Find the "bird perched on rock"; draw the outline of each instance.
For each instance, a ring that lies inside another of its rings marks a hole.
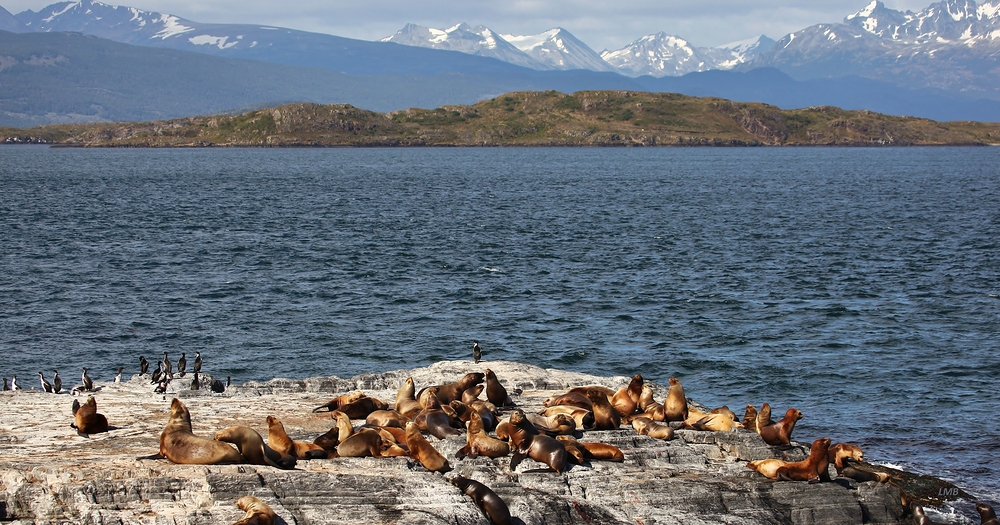
[[[92,391],[94,386],[92,380],[87,373],[87,367],[82,367],[82,374],[81,378],[83,387],[85,391]]]
[[[177,374],[179,377],[183,377],[185,373],[186,369],[186,353],[182,352],[181,356],[177,362]]]
[[[163,372],[163,361],[158,362],[158,366],[152,375],[151,379],[151,383],[155,384],[160,382],[161,378],[165,375]]]
[[[3,386],[2,390],[5,391],[9,391],[10,389],[8,382],[8,380],[5,376],[3,379]]]
[[[163,376],[161,382],[154,389],[154,393],[161,394],[165,394],[169,383],[171,379],[169,377]]]
[[[53,378],[52,382],[53,392],[57,394],[61,393],[62,387],[62,381],[59,375],[57,370],[53,370]]]
[[[143,356],[140,356],[139,360],[140,364],[140,375],[145,375],[148,371],[149,363],[147,359]]]
[[[49,393],[53,393],[53,388],[51,384],[45,379],[43,374],[40,370],[38,373],[39,374],[41,387],[43,391]]]
[[[117,373],[113,380],[114,383],[120,383],[122,380],[123,371],[123,367],[119,366],[117,370]]]
[[[190,387],[192,391],[193,390],[199,390],[200,388],[199,374],[198,372],[194,372],[194,377]]]
[[[165,350],[163,353],[162,365],[163,363],[163,373],[168,377],[172,376],[173,372],[173,367],[171,362],[168,358],[168,354]]]
[[[196,357],[193,363],[193,372],[197,373],[201,371],[201,369],[203,361],[200,352],[196,352]]]
[[[213,380],[210,386],[212,392],[217,393],[223,393],[227,389],[230,384],[230,377],[227,377],[226,383],[224,384],[218,379]]]
[[[472,352],[473,358],[475,363],[480,363],[482,356],[482,351],[478,341],[473,339],[473,348]]]
[[[11,385],[10,389],[13,391],[18,391],[23,389],[17,384],[17,380],[16,375],[12,375],[11,378]]]

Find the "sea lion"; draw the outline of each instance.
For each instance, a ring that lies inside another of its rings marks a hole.
[[[452,418],[443,410],[434,393],[430,393],[427,399],[428,404],[413,420],[421,431],[426,431],[439,439],[444,439],[448,436],[462,434],[459,430],[452,425]]]
[[[789,408],[786,412],[785,416],[778,422],[760,428],[760,435],[767,444],[774,446],[790,446],[791,436],[795,423],[803,417],[802,413],[798,410],[794,408]]]
[[[314,444],[318,445],[330,454],[335,453],[338,445],[352,435],[354,430],[350,420],[345,414],[339,411],[334,411],[331,416],[336,422],[335,426],[325,433],[314,440]]]
[[[593,411],[593,405],[587,396],[585,392],[574,392],[576,391],[552,396],[542,402],[544,407],[567,406],[571,406],[581,408],[589,411]]]
[[[485,369],[485,389],[487,398],[490,402],[499,407],[513,405],[508,395],[506,388],[501,384],[496,375],[491,369]]]
[[[296,462],[296,458],[286,453],[280,452],[268,446],[258,432],[251,428],[244,426],[232,426],[217,432],[214,437],[216,441],[230,443],[236,445],[240,454],[248,463],[258,465],[268,465],[282,469],[294,469]]]
[[[752,430],[757,433],[759,433],[759,430],[757,426],[757,417],[758,413],[755,406],[751,404],[747,404],[746,407],[744,417],[742,421],[743,427]]]
[[[632,415],[635,411],[637,407],[637,403],[630,397],[627,386],[623,386],[617,390],[611,401],[611,404],[622,418],[626,418]]]
[[[553,437],[559,435],[570,435],[574,434],[577,428],[576,421],[570,416],[566,414],[557,414],[550,416],[529,416],[529,419],[534,427],[538,430]]]
[[[512,522],[508,506],[497,494],[483,484],[473,480],[460,476],[456,476],[450,480],[452,484],[456,486],[466,494],[471,497],[476,504],[484,513],[493,525],[510,525]]]
[[[478,400],[478,396],[482,393],[486,386],[481,384],[465,390],[462,394],[461,398],[461,402],[470,405],[475,401]]]
[[[769,403],[764,402],[760,410],[757,415],[756,426],[757,432],[759,433],[761,429],[767,426],[773,425],[775,423],[771,417],[771,408]]]
[[[689,413],[688,406],[683,387],[677,378],[671,377],[669,380],[669,390],[664,405],[666,421],[684,421],[688,419]]]
[[[345,439],[338,444],[336,451],[338,457],[381,457],[382,453],[383,445],[381,434],[378,430],[367,428],[362,428]]]
[[[366,424],[371,426],[404,428],[406,423],[410,421],[411,419],[394,410],[377,410],[368,415],[366,419]]]
[[[726,416],[735,421],[740,422],[736,415],[729,407],[724,405],[724,406],[713,409],[708,414],[721,414]]]
[[[484,456],[494,458],[505,456],[510,453],[510,445],[506,442],[488,435],[485,431],[482,420],[477,412],[472,410],[470,420],[466,423],[467,431],[467,442],[466,446],[459,450],[455,456],[461,459],[467,456],[472,457]]]
[[[574,419],[578,428],[585,430],[596,430],[596,420],[593,411],[573,406],[565,405],[559,405],[546,408],[538,413],[547,417],[551,417],[557,414],[564,414],[568,415]]]
[[[596,389],[588,389],[587,396],[592,403],[595,422],[595,429],[600,430],[617,430],[621,425],[621,417],[604,393]]]
[[[242,510],[246,511],[246,515],[241,519],[232,525],[276,525],[278,522],[275,512],[265,503],[261,500],[253,496],[248,496],[240,497],[236,502],[236,506]]]
[[[344,413],[351,419],[366,419],[372,413],[384,406],[379,404],[379,400],[366,396],[341,405],[338,410]]]
[[[212,439],[205,438],[194,435],[192,431],[190,412],[179,399],[174,398],[171,403],[171,407],[169,419],[164,429],[161,433],[159,455],[177,464],[215,464],[242,463],[246,460],[237,450],[225,443]]]
[[[859,446],[847,443],[837,443],[828,449],[829,462],[834,464],[835,469],[839,474],[845,466],[844,461],[847,457],[857,461],[863,460],[863,451]]]
[[[282,455],[289,455],[299,459],[324,459],[328,457],[326,450],[322,447],[314,443],[307,443],[292,440],[287,434],[281,421],[273,416],[268,416],[266,419],[268,426],[268,445]]]
[[[406,442],[410,452],[410,456],[420,462],[428,471],[444,473],[452,470],[446,458],[431,445],[422,435],[419,429],[415,423],[411,422],[406,424]]]
[[[821,475],[828,469],[829,463],[828,451],[830,444],[830,438],[822,438],[814,441],[811,447],[809,457],[803,461],[788,463],[778,468],[776,472],[778,479],[788,481],[807,481],[811,483],[816,483],[821,481]]]
[[[414,383],[412,377],[408,377],[400,387],[397,392],[396,401],[394,409],[399,413],[411,419],[422,410],[422,407],[416,399],[414,394],[415,390]]]
[[[700,431],[707,431],[728,432],[738,428],[743,428],[742,424],[735,421],[732,417],[725,413],[711,413],[690,424],[690,428]]]
[[[441,404],[447,404],[456,399],[460,399],[463,392],[468,389],[483,382],[486,374],[479,372],[467,373],[464,377],[454,383],[446,384],[427,388],[436,388],[436,396]],[[417,399],[420,400],[421,396],[418,394]]]
[[[654,421],[664,422],[666,418],[664,406],[653,399],[653,391],[651,387],[647,385],[643,385],[642,391],[638,403],[639,410],[643,413],[638,417],[645,417]]]
[[[624,457],[623,453],[619,448],[609,444],[597,442],[591,442],[579,441],[571,436],[564,435],[560,435],[555,438],[561,442],[568,451],[570,446],[580,449],[583,453],[584,459],[603,460],[617,462],[624,462]]]
[[[605,396],[608,399],[609,403],[616,391],[611,388],[599,385],[590,385],[586,386],[575,387],[571,388],[568,392],[577,392],[587,396],[587,391],[592,391],[599,392]]]
[[[72,411],[76,422],[70,426],[76,429],[80,435],[108,432],[109,428],[107,419],[103,414],[97,413],[97,407],[95,398],[90,395],[85,403],[81,406],[78,400],[74,400],[72,406]]]
[[[332,411],[340,410],[342,406],[349,404],[367,396],[362,391],[356,391],[339,396],[331,400],[325,404],[315,408],[313,412],[319,412],[325,410],[333,412]]]
[[[979,512],[981,519],[981,525],[1000,525],[1000,521],[992,507],[983,503],[976,503],[974,508]]]
[[[838,474],[840,476],[853,479],[859,482],[873,482],[885,483],[891,478],[890,474],[883,472],[872,472],[865,470],[860,470],[850,466],[844,466]]]
[[[631,423],[636,432],[641,435],[647,435],[654,438],[664,440],[671,440],[674,436],[674,432],[672,428],[666,425],[658,423],[646,417],[639,417],[633,419]]]
[[[513,454],[509,468],[512,472],[525,457],[529,457],[534,460],[546,464],[560,475],[566,468],[567,456],[566,450],[562,443],[555,439],[543,434],[532,434],[533,427],[521,410],[515,410],[508,420],[511,446]]]
[[[778,479],[777,470],[788,462],[778,459],[765,459],[763,460],[751,461],[746,465],[751,469],[774,481]]]

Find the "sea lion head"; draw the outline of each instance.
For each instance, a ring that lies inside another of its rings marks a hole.
[[[786,411],[785,417],[793,421],[797,421],[803,418],[803,414],[799,410],[794,408],[791,408]]]

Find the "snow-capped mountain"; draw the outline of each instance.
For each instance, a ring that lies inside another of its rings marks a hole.
[[[605,51],[601,54],[602,58],[623,73],[632,76],[650,75],[655,77],[683,75],[692,72],[720,69],[727,70],[745,62],[774,45],[774,41],[765,35],[716,47],[696,47],[679,37],[660,32],[654,35],[645,36],[616,51]]]
[[[409,24],[392,36],[381,39],[382,42],[391,42],[411,46],[456,51],[468,54],[495,58],[513,64],[534,69],[547,69],[496,33],[484,26],[471,27],[467,24],[461,23],[446,29],[438,29]]]
[[[967,95],[1000,98],[1000,0],[990,0],[980,4],[973,0],[949,0],[937,2],[918,12],[890,10],[880,0],[875,0],[859,11],[847,16],[841,24],[819,24],[785,36],[770,49],[739,68],[746,71],[757,67],[775,67],[799,79],[855,75],[888,81],[912,87],[926,87],[963,92]]]
[[[14,16],[32,32],[77,32],[135,45],[176,49],[232,58],[250,59],[291,65],[321,67],[340,72],[373,75],[417,72],[430,75],[446,71],[477,72],[519,72],[513,65],[476,56],[352,39],[337,36],[262,25],[236,24],[209,24],[197,22],[166,13],[152,12],[124,6],[115,6],[92,0],[78,0],[53,4],[36,12],[28,10]]]
[[[581,69],[597,71],[616,71],[613,67],[602,59],[600,55],[569,32],[562,28],[554,28],[536,35],[524,35],[502,34],[503,38],[531,57],[537,62],[551,69],[562,70]]]

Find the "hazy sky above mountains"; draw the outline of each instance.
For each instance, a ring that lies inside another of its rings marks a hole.
[[[611,2],[607,0],[512,0],[505,2],[465,0],[287,0],[280,2],[269,0],[102,0],[106,3],[167,13],[202,23],[241,23],[273,25],[367,40],[376,40],[393,34],[408,23],[444,29],[460,22],[487,26],[500,33],[535,34],[557,26],[568,30],[595,50],[617,49],[642,36],[662,31],[679,36],[698,46],[713,46],[766,34],[775,40],[789,33],[819,23],[840,22],[844,17],[865,7],[868,0],[759,0],[751,2],[743,0],[633,0],[626,2]],[[58,0],[0,0],[0,4],[14,14],[29,8],[36,11]],[[887,7],[902,10],[921,10],[934,0],[884,0]]]

